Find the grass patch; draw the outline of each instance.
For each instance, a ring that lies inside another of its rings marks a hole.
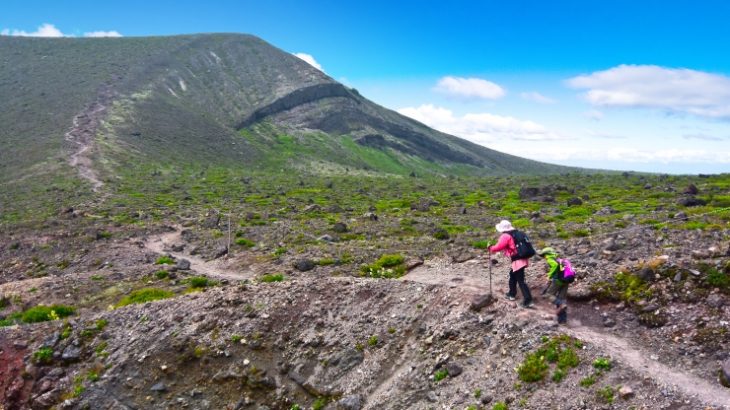
[[[612,365],[609,358],[604,358],[598,357],[600,358],[596,358],[593,362],[593,367],[598,370],[601,371],[607,371],[611,369]]]
[[[132,292],[120,300],[115,306],[117,308],[133,304],[140,304],[172,297],[174,293],[166,290],[155,288],[144,288]]]
[[[33,362],[43,364],[47,364],[51,362],[53,357],[53,349],[50,347],[43,347],[33,353],[32,358]]]
[[[246,248],[251,248],[255,246],[256,244],[255,242],[245,238],[239,238],[235,240],[235,244]]]
[[[155,277],[160,280],[163,280],[168,278],[169,276],[169,272],[165,270],[160,270],[156,272],[155,273]]]
[[[405,263],[405,257],[399,254],[383,254],[377,261],[372,264],[361,266],[361,276],[368,276],[374,278],[397,278],[403,276],[406,270]]]
[[[29,324],[61,319],[72,315],[76,312],[74,307],[63,305],[54,305],[50,306],[38,305],[21,312],[17,312],[2,320],[0,320],[0,327],[10,326],[19,323],[25,323]]]
[[[167,265],[171,265],[175,264],[175,262],[173,258],[169,256],[160,256],[155,262],[155,264],[161,265],[163,264]]]
[[[444,379],[448,376],[448,370],[445,368],[444,368],[437,370],[434,374],[434,380],[435,382],[439,382]]]
[[[284,275],[280,273],[275,273],[277,274],[266,274],[260,277],[259,281],[263,283],[282,282],[284,279]]]
[[[550,338],[543,337],[543,344],[534,352],[527,355],[522,363],[517,369],[519,379],[524,382],[535,382],[543,380],[548,373],[550,368],[550,364],[556,364],[556,369],[551,379],[556,382],[560,381],[566,376],[569,369],[577,367],[580,363],[580,359],[574,349],[576,340],[566,335],[561,335]]]
[[[202,276],[196,276],[188,279],[187,281],[190,289],[203,289],[208,287],[214,285],[214,281],[210,280],[209,278]]]

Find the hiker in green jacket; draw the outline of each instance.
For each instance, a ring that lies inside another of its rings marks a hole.
[[[558,254],[552,247],[547,247],[537,252],[537,255],[544,258],[548,266],[548,284],[543,293],[548,295],[552,298],[552,302],[556,307],[555,313],[559,324],[563,324],[567,323],[567,294],[569,283],[562,281],[558,278],[561,267],[561,263],[557,260]]]

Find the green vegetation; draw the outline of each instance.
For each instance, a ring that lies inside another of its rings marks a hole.
[[[175,264],[175,262],[173,258],[169,256],[162,256],[158,258],[155,263],[158,264],[163,264],[170,265]]]
[[[612,365],[610,361],[610,359],[606,358],[598,357],[600,358],[596,358],[593,362],[593,367],[598,370],[601,371],[606,371],[611,369]]]
[[[640,300],[652,297],[652,292],[647,283],[643,281],[640,277],[631,273],[619,272],[614,277],[612,282],[599,282],[593,285],[592,289],[602,298],[615,301],[620,300],[629,303],[634,303]]]
[[[445,368],[441,368],[434,373],[434,380],[435,382],[439,382],[444,379],[448,376],[448,370]]]
[[[53,357],[53,349],[50,347],[43,347],[33,353],[32,358],[34,362],[42,364],[47,364],[51,362]]]
[[[368,346],[373,347],[375,347],[378,343],[378,338],[376,335],[372,335],[368,340]]]
[[[579,383],[581,387],[589,387],[595,384],[596,382],[596,375],[594,374],[586,377],[582,379]]]
[[[195,276],[187,279],[187,282],[190,289],[200,290],[214,285],[214,281],[213,281],[206,277],[202,276]]]
[[[10,315],[5,319],[0,321],[0,327],[6,326],[10,326],[17,323],[35,323],[61,319],[69,316],[75,314],[75,308],[64,305],[54,305],[50,306],[38,305],[21,312],[17,312]]]
[[[614,401],[615,390],[610,386],[606,386],[596,391],[596,394],[599,399],[605,403],[610,404],[612,404]]]
[[[251,248],[255,246],[256,244],[255,242],[245,238],[239,238],[235,240],[235,244],[247,248]]]
[[[522,363],[517,368],[518,376],[521,381],[528,382],[536,382],[544,379],[550,368],[550,363],[556,363],[556,369],[551,379],[556,382],[560,382],[571,368],[577,367],[580,363],[580,359],[573,348],[576,340],[566,335],[561,335],[550,338],[543,338],[543,344],[534,352],[527,355]]]
[[[315,400],[312,405],[312,410],[320,410],[322,409],[327,405],[328,401],[325,397],[320,397]]]
[[[492,408],[492,410],[508,410],[508,407],[506,403],[500,401],[500,402],[495,403]]]
[[[120,300],[115,306],[116,308],[134,304],[139,304],[169,298],[175,295],[174,293],[166,290],[155,288],[144,288],[132,292]]]
[[[405,258],[399,254],[383,254],[375,263],[368,265],[361,266],[361,272],[362,276],[368,276],[374,278],[397,278],[405,274]]]
[[[160,280],[163,280],[168,278],[169,276],[169,272],[165,270],[160,270],[155,272],[155,277]]]
[[[275,273],[277,274],[268,274],[262,275],[259,279],[260,282],[265,283],[280,282],[284,280],[284,275],[279,273]]]

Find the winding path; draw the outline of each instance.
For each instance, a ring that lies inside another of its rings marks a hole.
[[[100,179],[93,167],[93,161],[91,157],[95,141],[95,135],[104,115],[113,97],[113,93],[110,86],[102,86],[98,93],[97,99],[75,116],[72,121],[72,126],[70,130],[64,134],[65,140],[77,146],[76,149],[69,157],[69,163],[72,167],[77,168],[80,176],[90,182],[94,192],[98,192],[104,184]]]
[[[214,278],[232,280],[241,280],[253,278],[255,274],[252,270],[248,269],[243,270],[227,266],[224,260],[219,259],[210,261],[207,261],[198,256],[182,252],[170,251],[171,245],[184,243],[181,234],[181,227],[176,226],[173,231],[149,237],[144,243],[144,247],[153,252],[160,254],[168,254],[178,259],[187,259],[191,264],[190,269],[198,273]]]

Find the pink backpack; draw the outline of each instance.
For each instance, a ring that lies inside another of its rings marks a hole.
[[[559,275],[558,279],[566,283],[572,283],[575,279],[575,273],[573,269],[569,260],[567,259],[556,259],[560,265]]]

